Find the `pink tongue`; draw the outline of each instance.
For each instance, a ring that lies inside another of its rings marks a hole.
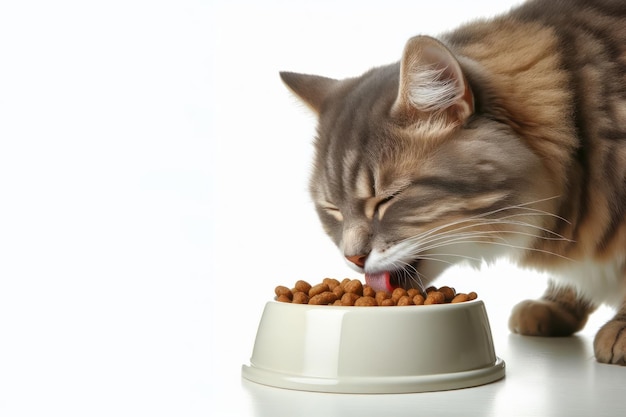
[[[366,273],[365,276],[365,280],[366,284],[376,291],[383,291],[392,292],[395,288],[391,283],[391,276],[388,271],[384,271],[384,272],[372,274]]]

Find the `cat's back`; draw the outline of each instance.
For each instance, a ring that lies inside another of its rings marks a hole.
[[[622,0],[531,0],[512,12],[511,16],[522,21],[537,22],[551,27],[559,38],[563,50],[575,55],[590,54],[589,47],[582,50],[575,48],[579,46],[584,46],[584,43],[595,44],[597,49],[609,49],[613,55],[607,56],[607,60],[618,58],[617,54],[621,55],[626,47],[626,1]]]
[[[458,29],[447,35],[447,39],[453,44],[461,46],[472,43],[480,42],[483,37],[495,33],[508,38],[508,32],[517,27],[521,31],[515,34],[524,34],[526,39],[537,39],[548,32],[529,30],[534,27],[549,30],[559,43],[561,53],[584,56],[589,54],[589,48],[578,49],[586,43],[595,43],[598,49],[609,48],[613,53],[612,58],[617,58],[617,54],[626,50],[626,1],[622,0],[529,0],[508,13],[493,20],[473,22]],[[510,47],[515,50],[515,42],[511,42]]]
[[[586,15],[595,19],[600,18],[612,18],[626,15],[626,3],[622,0],[530,0],[512,11],[512,15],[524,19],[545,21],[554,24],[564,24],[571,23],[575,26],[576,22],[570,20],[572,16],[582,16]]]
[[[542,125],[553,131],[563,130],[563,136],[578,137],[575,143],[553,138],[562,147],[579,149],[582,141],[587,145],[613,139],[623,140],[626,147],[626,0],[531,0],[495,19],[473,22],[443,36],[448,45],[458,54],[476,62],[484,69],[485,90],[493,91],[505,105],[518,126]],[[551,139],[551,135],[546,131],[537,134],[521,132],[525,136]]]

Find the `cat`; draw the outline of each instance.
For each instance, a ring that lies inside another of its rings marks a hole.
[[[318,122],[310,192],[323,227],[353,268],[365,274],[365,281],[376,289],[424,288],[450,265],[465,261],[476,264],[506,256],[523,267],[548,271],[552,277],[541,299],[523,301],[514,307],[509,322],[510,331],[524,335],[565,336],[580,331],[599,304],[613,305],[618,313],[597,332],[593,342],[597,362],[626,365],[626,3],[622,0],[530,0],[495,18],[468,23],[436,38],[420,34],[408,40],[399,62],[371,69],[358,77],[340,80],[314,75],[280,72],[286,86],[318,115]]]

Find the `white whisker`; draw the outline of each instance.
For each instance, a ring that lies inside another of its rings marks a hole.
[[[552,230],[541,223],[541,218],[547,218],[571,224],[566,218],[532,206],[559,197],[557,196],[520,204],[503,207],[441,224],[394,243],[398,250],[391,258],[397,257],[401,259],[388,260],[390,266],[395,272],[394,276],[399,283],[424,290],[424,282],[429,282],[431,277],[424,276],[424,271],[414,262],[419,261],[435,262],[452,265],[461,260],[477,263],[496,255],[498,252],[485,251],[487,246],[503,247],[523,253],[537,252],[574,262],[572,259],[557,252],[535,247],[533,242],[550,241],[572,243],[572,240]],[[471,253],[462,253],[474,245],[483,245],[484,256],[479,255],[481,248],[473,249]],[[461,245],[469,245],[466,249]]]
[[[573,242],[573,241],[544,226],[530,221],[534,218],[549,217],[571,224],[560,216],[531,206],[559,197],[555,196],[526,203],[508,206],[442,224],[395,243],[403,245],[403,251],[409,254],[405,259],[439,262],[447,264],[453,264],[455,259],[462,259],[475,262],[480,262],[482,258],[453,252],[445,253],[439,250],[445,247],[480,244],[503,247],[529,252],[543,253],[570,261],[574,260],[558,253],[522,244],[520,242],[530,243],[534,240]],[[396,261],[391,264],[403,276],[397,278],[408,281],[415,282],[423,289],[423,274],[414,267],[410,261]],[[521,238],[511,242],[508,238]]]
[[[464,255],[449,253],[430,253],[429,256],[421,256],[417,259],[422,260],[429,260],[434,261],[441,262],[452,265],[453,263],[450,261],[444,261],[446,260],[436,258],[437,256],[444,257],[454,257],[477,262],[481,262],[481,259],[474,257]]]

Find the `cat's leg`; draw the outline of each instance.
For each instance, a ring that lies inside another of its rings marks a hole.
[[[615,317],[604,325],[597,333],[594,340],[594,348],[596,359],[600,362],[613,364],[626,365],[626,299]]]
[[[540,300],[530,300],[522,301],[514,307],[509,322],[509,327],[512,332],[532,336],[568,336],[582,329],[586,323],[589,315],[596,307],[589,302],[579,297],[573,289],[557,286],[551,282]]]

